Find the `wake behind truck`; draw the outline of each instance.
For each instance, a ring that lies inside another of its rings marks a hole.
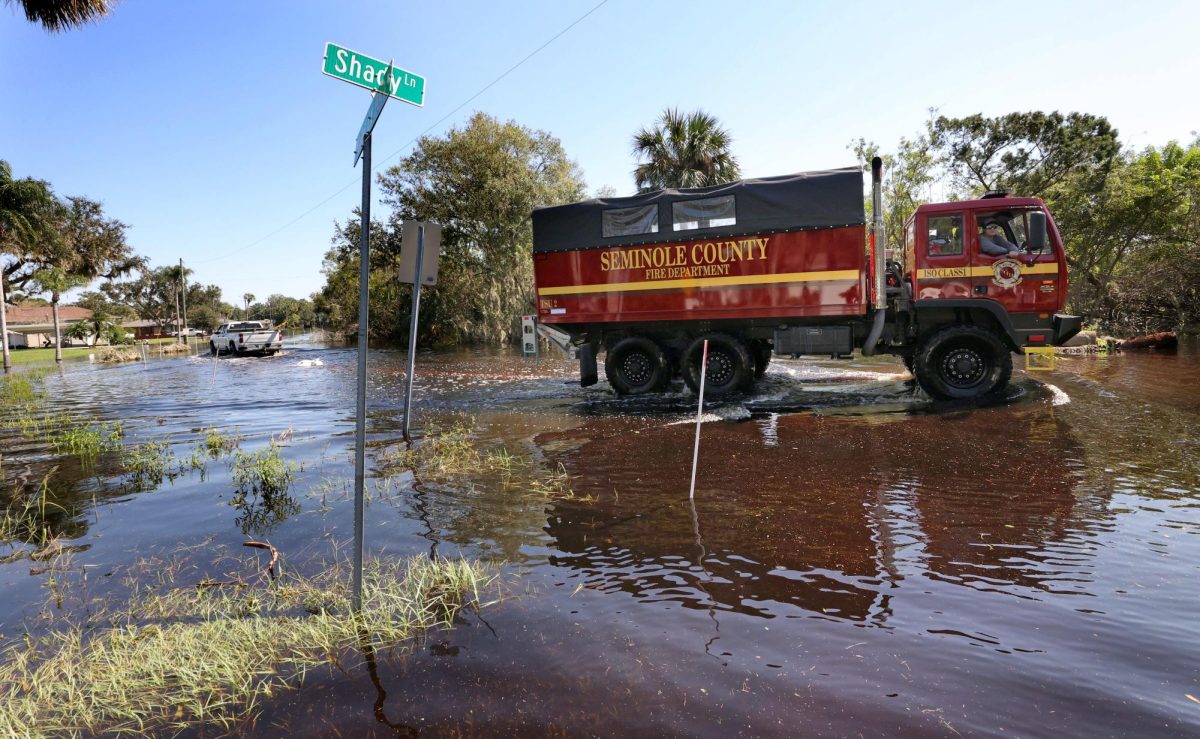
[[[677,375],[696,391],[705,339],[709,347],[706,393],[727,394],[745,390],[765,372],[773,354],[849,357],[856,348],[864,355],[889,354],[901,357],[926,393],[938,399],[968,398],[1000,392],[1010,380],[1013,352],[1060,344],[1079,332],[1081,318],[1063,314],[1068,278],[1061,237],[1042,200],[995,193],[976,200],[921,205],[906,223],[901,248],[888,249],[882,222],[880,160],[872,161],[873,221],[868,242],[861,167],[746,180],[706,188],[676,189],[541,208],[533,211],[534,259],[539,321],[566,332],[578,348],[582,386],[597,383],[597,355],[604,350],[607,380],[619,395],[660,391]],[[980,236],[988,223],[997,223],[1014,251],[998,257],[984,252]]]

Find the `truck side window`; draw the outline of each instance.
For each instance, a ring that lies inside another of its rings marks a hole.
[[[736,225],[736,210],[735,197],[731,195],[672,203],[672,222],[674,231],[688,230]]]
[[[621,236],[655,233],[659,232],[658,208],[656,204],[635,207],[605,210],[602,214],[602,235],[606,238]]]
[[[929,256],[955,256],[963,254],[963,219],[961,214],[954,214],[945,216],[930,216],[927,223],[928,227],[928,238],[927,247]]]

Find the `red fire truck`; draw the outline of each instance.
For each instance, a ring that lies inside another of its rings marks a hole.
[[[661,390],[678,374],[693,389],[698,388],[703,342],[710,342],[705,392],[727,394],[745,390],[764,373],[773,354],[849,357],[856,348],[865,355],[890,354],[902,358],[926,393],[939,399],[965,398],[998,392],[1009,382],[1014,351],[1061,344],[1079,331],[1080,317],[1062,314],[1068,279],[1061,237],[1042,200],[993,194],[977,200],[921,205],[905,225],[903,245],[890,250],[885,242],[880,203],[881,162],[872,161],[874,214],[868,242],[861,169],[857,167],[741,181],[707,188],[673,189],[536,209],[533,214],[534,256],[539,320],[566,332],[579,350],[581,384],[597,383],[597,355],[604,350],[607,380],[618,394],[639,394]],[[992,257],[980,246],[983,227],[995,221],[1013,251]]]

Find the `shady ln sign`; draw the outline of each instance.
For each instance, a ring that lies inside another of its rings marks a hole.
[[[323,69],[324,74],[343,80],[417,106],[424,106],[425,79],[411,72],[394,67],[387,62],[375,59],[329,42],[326,46]]]

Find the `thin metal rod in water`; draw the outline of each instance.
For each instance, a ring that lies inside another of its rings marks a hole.
[[[356,412],[355,480],[354,487],[355,505],[354,509],[352,611],[360,612],[362,604],[364,513],[365,427],[368,333],[369,236],[370,224],[370,190],[372,137],[369,132],[364,138],[362,162],[362,185],[359,292]]]
[[[415,367],[416,342],[422,277],[422,269],[424,245],[424,226],[419,224],[418,229],[417,249],[412,301],[408,347],[408,367],[403,422],[403,437],[406,442],[411,442],[410,429],[412,402],[412,392]]]
[[[698,406],[693,460],[689,493],[689,500],[693,500],[696,480],[701,427],[707,364],[708,340],[706,339],[703,344],[703,348],[700,377],[699,399]]]

